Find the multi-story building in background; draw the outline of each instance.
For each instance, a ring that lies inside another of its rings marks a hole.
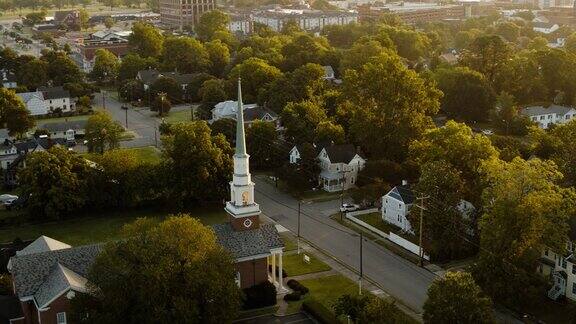
[[[308,31],[321,31],[325,26],[334,25],[344,25],[358,21],[358,14],[354,12],[342,11],[326,11],[314,10],[292,9],[277,9],[265,10],[253,13],[252,18],[254,22],[263,24],[275,31],[280,31],[285,24],[290,21],[294,21],[299,25],[301,29]]]
[[[173,28],[183,28],[193,26],[198,22],[202,14],[216,8],[216,4],[215,0],[160,0],[159,2],[160,18],[163,25]]]

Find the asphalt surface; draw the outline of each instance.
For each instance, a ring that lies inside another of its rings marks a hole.
[[[434,278],[434,274],[392,253],[376,243],[366,240],[363,244],[363,275],[373,280],[388,294],[394,297],[417,313],[421,313],[423,305],[427,297],[427,290]],[[339,210],[339,200],[328,202],[302,205],[301,228],[301,236],[315,245],[354,269],[359,269],[360,259],[360,240],[358,235],[351,230],[328,218]],[[297,233],[298,203],[296,199],[278,190],[271,184],[260,177],[255,177],[256,187],[256,199],[265,215],[273,219],[293,232]]]
[[[285,324],[312,324],[317,323],[311,319],[307,314],[303,313],[299,313],[280,317],[273,315],[266,315],[244,320],[236,321],[233,323],[250,324],[266,324],[270,323]]]
[[[113,98],[108,94],[105,94],[105,106],[102,93],[95,93],[94,104],[97,107],[104,107],[107,112],[111,114],[112,118],[117,121],[126,128],[126,113],[127,115],[128,125],[127,129],[135,133],[135,138],[129,141],[121,141],[121,147],[133,147],[154,146],[157,142],[160,146],[160,135],[158,132],[159,120],[150,115],[150,112],[144,109],[138,109],[130,108],[127,110],[122,109],[123,104]]]

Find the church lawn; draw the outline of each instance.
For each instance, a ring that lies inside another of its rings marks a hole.
[[[137,159],[143,162],[151,163],[152,164],[156,164],[161,162],[161,153],[158,149],[153,146],[145,146],[147,147],[129,148],[123,148],[118,150],[134,152],[136,159]],[[94,153],[82,153],[81,155],[88,159],[92,159],[90,158],[99,154]]]
[[[285,233],[280,233],[281,238],[284,244],[284,252],[293,251],[293,250],[297,250],[297,243],[295,239],[289,234]]]
[[[189,109],[184,109],[186,110],[173,111],[168,113],[168,116],[165,117],[165,121],[169,123],[185,122],[190,121],[191,121],[191,110]]]
[[[333,304],[337,301],[340,296],[347,294],[354,295],[358,295],[358,284],[355,282],[341,275],[332,275],[329,276],[312,279],[303,280],[299,282],[309,289],[309,293],[304,296],[300,301],[288,302],[288,306],[286,314],[291,314],[299,311],[303,302],[309,299],[314,299],[333,312]]]
[[[18,237],[24,240],[35,239],[41,235],[45,235],[73,246],[109,241],[121,238],[120,230],[124,224],[132,222],[137,218],[146,217],[159,221],[173,213],[161,210],[144,209],[108,212],[103,212],[100,214],[94,214],[84,217],[56,222],[37,224],[24,224],[19,226],[1,229],[0,232],[0,242],[11,242],[14,238]],[[228,216],[222,208],[199,208],[188,212],[193,216],[197,217],[206,225],[210,225],[224,222]]]
[[[319,272],[331,270],[331,267],[321,261],[315,257],[311,255],[307,254],[310,258],[310,263],[308,263],[303,260],[304,256],[304,252],[299,255],[298,254],[286,255],[283,256],[283,267],[287,274],[291,277],[306,274]]]

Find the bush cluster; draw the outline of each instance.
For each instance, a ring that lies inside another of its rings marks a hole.
[[[271,282],[265,281],[265,282],[243,290],[244,294],[244,300],[243,309],[247,310],[248,309],[260,308],[275,305],[276,303],[276,288]]]

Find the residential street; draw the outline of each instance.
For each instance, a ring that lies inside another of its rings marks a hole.
[[[363,245],[363,267],[364,275],[378,283],[386,293],[396,298],[416,312],[421,313],[426,297],[427,289],[436,275],[401,258],[377,244],[366,240]],[[329,215],[333,214],[339,210],[339,200],[332,201],[307,205],[302,205],[301,228],[301,236],[312,243],[351,267],[358,269],[360,258],[359,254],[360,244],[359,237],[351,230],[330,219]],[[261,176],[257,176],[253,178],[256,183],[256,200],[260,205],[264,214],[295,233],[297,232],[298,204],[297,200],[287,194],[280,191],[266,181]]]
[[[135,138],[129,141],[121,141],[121,147],[134,147],[153,146],[156,142],[160,143],[159,133],[157,133],[159,123],[157,119],[152,116],[148,110],[143,110],[131,108],[127,109],[128,119],[128,130],[134,132]],[[123,104],[108,95],[107,93],[105,101],[105,108],[110,113],[114,120],[125,126],[126,122],[126,111],[121,108]],[[95,93],[94,104],[95,107],[103,107],[103,95],[100,93]]]

